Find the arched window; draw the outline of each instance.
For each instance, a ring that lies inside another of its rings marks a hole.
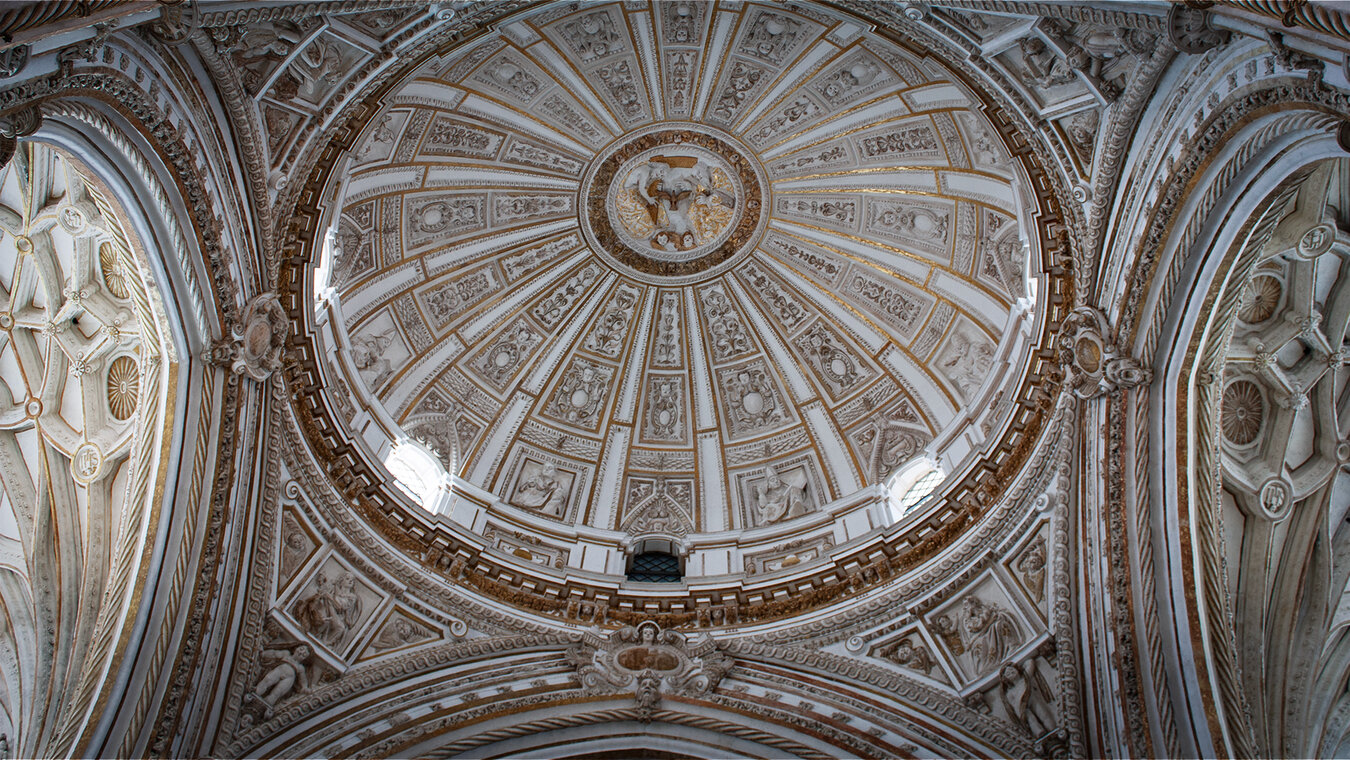
[[[435,510],[442,485],[446,482],[446,472],[434,456],[420,445],[407,440],[403,440],[395,444],[385,458],[384,464],[394,478],[394,484],[412,499],[429,510]]]
[[[901,519],[936,490],[945,478],[945,473],[937,463],[927,457],[920,457],[896,472],[892,477],[890,483],[890,506],[893,521]]]

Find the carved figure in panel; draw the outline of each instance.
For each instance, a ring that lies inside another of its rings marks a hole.
[[[986,672],[998,665],[1022,640],[1018,626],[1011,614],[995,603],[987,602],[972,594],[963,599],[960,610],[960,630],[967,649],[972,655],[978,672]]]
[[[648,534],[683,536],[693,531],[692,519],[693,482],[686,480],[675,480],[659,477],[654,481],[635,478],[630,481],[627,492],[623,530],[633,536]]]
[[[502,55],[490,62],[475,79],[489,85],[499,91],[517,98],[526,103],[530,102],[538,95],[542,88],[539,79],[520,62],[507,55]]]
[[[591,429],[598,426],[614,371],[611,367],[593,363],[577,357],[569,367],[558,385],[545,410],[550,416],[567,423]]]
[[[317,576],[313,590],[296,604],[293,613],[301,628],[336,651],[354,630],[362,614],[362,601],[357,592],[357,579],[349,572],[341,572],[332,580],[322,571]]]
[[[531,460],[522,468],[521,476],[510,502],[517,506],[538,511],[547,516],[562,519],[566,511],[572,477],[569,473],[561,473],[552,462],[539,463]]]
[[[305,559],[309,557],[315,547],[315,543],[293,514],[288,511],[284,514],[281,525],[281,546],[279,566],[280,585],[284,585],[294,578]]]
[[[659,3],[657,7],[661,9],[664,39],[667,44],[678,45],[697,45],[700,41],[701,22],[704,6],[697,2],[686,0],[679,2],[671,2]]]
[[[803,516],[809,513],[814,507],[807,493],[805,475],[798,471],[789,474],[785,477],[781,476],[773,466],[769,465],[764,468],[763,478],[755,487],[755,508],[759,524],[770,524]]]
[[[385,332],[353,336],[351,344],[350,354],[358,372],[369,388],[378,388],[392,373],[393,367],[386,353],[394,342],[394,331],[390,330]]]
[[[1020,574],[1023,585],[1034,600],[1038,603],[1043,602],[1045,595],[1046,565],[1046,544],[1043,538],[1035,542],[1022,554],[1015,561],[1013,567]]]
[[[1001,705],[1009,719],[1019,724],[1033,737],[1040,737],[1055,730],[1058,722],[1053,692],[1036,665],[1035,656],[1020,664],[1008,663],[1001,668],[999,679]]]
[[[958,327],[953,333],[936,362],[940,371],[958,390],[964,400],[969,402],[986,379],[992,366],[994,355],[994,347],[992,343],[973,329]]]
[[[392,616],[372,641],[370,647],[372,653],[382,653],[387,651],[430,640],[434,637],[434,633],[421,624],[400,614]]]
[[[817,93],[832,106],[837,107],[857,98],[864,94],[878,89],[887,82],[893,80],[893,76],[888,75],[880,62],[871,55],[859,54],[849,60],[840,68],[825,76],[816,86]]]
[[[619,226],[628,239],[646,241],[636,247],[668,252],[685,252],[703,248],[723,239],[734,221],[737,199],[728,168],[709,151],[695,146],[679,148],[672,145],[672,149],[636,165],[621,179],[622,191],[614,197]]]
[[[308,662],[313,655],[308,645],[300,644],[291,649],[275,648],[264,649],[260,656],[264,666],[268,668],[251,691],[245,695],[246,702],[253,702],[255,708],[260,709],[264,717],[270,717],[275,707],[283,700],[295,694],[307,691],[310,687]]]
[[[900,666],[925,675],[930,674],[935,662],[928,650],[921,642],[917,642],[911,637],[900,641],[891,652],[889,658]]]
[[[646,113],[633,70],[628,60],[622,60],[596,69],[600,83],[605,86],[611,99],[618,108],[625,121],[630,122],[640,118]]]

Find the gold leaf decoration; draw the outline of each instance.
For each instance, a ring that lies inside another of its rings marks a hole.
[[[107,395],[110,411],[117,420],[128,420],[135,412],[138,402],[140,380],[138,363],[130,356],[122,356],[114,360],[109,367],[107,377]]]

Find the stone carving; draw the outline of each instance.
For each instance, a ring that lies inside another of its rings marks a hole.
[[[323,643],[334,649],[338,649],[353,631],[362,613],[362,602],[356,590],[357,582],[353,573],[342,571],[331,581],[322,570],[318,575],[312,592],[297,603],[294,609],[294,615],[301,628]]]
[[[282,367],[282,356],[290,322],[275,293],[263,293],[254,297],[247,303],[241,316],[242,327],[233,334],[233,343],[218,342],[213,350],[213,358],[217,363],[228,364],[234,371],[259,381],[265,380]]]
[[[789,133],[800,124],[803,124],[822,112],[821,106],[805,95],[800,95],[783,107],[778,114],[764,124],[760,129],[749,135],[749,140],[757,146],[764,146],[769,144],[773,138]]]
[[[862,156],[869,158],[886,157],[888,160],[914,152],[927,152],[936,151],[939,147],[936,135],[929,126],[916,126],[898,129],[861,138],[858,143]]]
[[[655,376],[648,379],[646,426],[644,435],[647,439],[666,441],[684,441],[683,387],[679,377],[667,376]]]
[[[485,225],[484,199],[480,197],[465,197],[450,199],[437,199],[415,206],[409,216],[410,231],[416,239],[425,238],[426,234],[457,233],[481,228]]]
[[[680,314],[680,295],[672,292],[663,292],[658,302],[656,333],[653,342],[652,363],[657,366],[666,367],[679,367],[683,365],[681,346]]]
[[[493,61],[485,67],[485,76],[479,80],[490,84],[501,91],[514,96],[528,104],[541,90],[541,84],[537,78],[525,68],[523,64],[504,54]]]
[[[140,385],[140,371],[136,360],[129,356],[119,356],[110,363],[106,378],[106,395],[110,412],[115,419],[122,421],[130,419],[138,405]]]
[[[589,630],[567,652],[568,661],[576,668],[584,693],[601,694],[631,691],[637,703],[639,721],[650,722],[663,694],[706,695],[713,691],[733,665],[732,659],[720,651],[712,638],[705,635],[690,640],[676,631],[663,630],[655,623],[648,621],[633,627],[622,628],[606,637],[597,629]]]
[[[1038,738],[1054,731],[1058,724],[1053,692],[1036,665],[1036,659],[1035,655],[1021,664],[1007,663],[1000,669],[999,681],[1000,701],[1007,718],[1019,725],[1033,737]]]
[[[607,88],[609,96],[618,107],[625,120],[630,122],[642,117],[645,112],[641,95],[638,90],[632,67],[626,59],[601,67],[596,70],[599,81]]]
[[[280,577],[284,583],[293,578],[299,570],[302,563],[309,555],[313,547],[313,543],[294,516],[288,512],[283,516],[281,534],[281,547],[279,565]]]
[[[867,91],[874,90],[889,79],[885,74],[880,62],[868,55],[859,55],[842,67],[825,77],[816,86],[816,92],[831,106],[837,107]]]
[[[915,329],[925,310],[925,305],[918,295],[907,292],[897,282],[884,280],[865,271],[855,269],[845,280],[844,292],[881,317],[905,336]]]
[[[652,156],[618,179],[613,203],[617,213],[612,226],[629,238],[626,242],[640,250],[649,248],[656,252],[690,252],[718,242],[732,224],[736,215],[737,198],[733,192],[729,171],[720,157],[694,146],[672,146],[667,153]]]
[[[713,114],[724,122],[731,122],[741,106],[764,76],[765,71],[739,60],[734,60],[723,88],[713,109]]]
[[[973,661],[975,674],[981,674],[993,670],[1023,639],[1017,624],[1011,614],[995,603],[985,601],[973,594],[963,599],[960,608],[958,622],[945,614],[933,620],[933,627],[948,643],[954,654],[959,655],[969,653]],[[953,642],[959,643],[959,647],[953,646]]]
[[[809,513],[813,507],[807,492],[805,475],[799,470],[782,477],[771,464],[764,468],[763,478],[755,487],[755,506],[758,524],[766,525],[803,516]]]
[[[473,371],[500,390],[504,388],[520,367],[523,359],[532,354],[542,341],[542,336],[522,320],[517,320],[500,334],[489,346],[475,357],[471,364]]]
[[[430,640],[435,637],[434,633],[424,626],[400,614],[393,616],[371,642],[370,648],[372,652],[376,654]]]
[[[857,205],[855,201],[842,199],[825,201],[780,197],[777,203],[779,213],[799,217],[813,223],[825,221],[839,225],[851,227],[857,219]]]
[[[994,359],[994,346],[989,340],[974,330],[958,326],[935,362],[940,372],[955,385],[964,400],[970,402],[988,376]]]
[[[571,481],[570,474],[560,473],[554,464],[547,462],[541,464],[531,461],[522,469],[521,478],[511,499],[511,503],[517,506],[538,511],[545,515],[561,519],[566,513]]]
[[[356,335],[351,338],[350,356],[357,371],[370,389],[376,389],[392,374],[393,368],[386,354],[394,339],[394,331],[391,330],[376,334]]]
[[[909,402],[901,402],[885,412],[877,413],[854,434],[854,440],[865,457],[867,474],[873,482],[881,482],[898,468],[912,459],[926,444],[929,437],[922,429],[922,424]]]
[[[579,56],[583,63],[590,63],[616,53],[622,52],[628,48],[624,43],[624,36],[617,31],[612,17],[606,9],[585,15],[561,25],[562,35],[575,54]]]
[[[792,260],[807,267],[828,281],[833,281],[839,274],[842,266],[836,261],[826,255],[809,250],[781,237],[769,236],[765,243],[766,250],[780,253]]]
[[[299,99],[315,105],[320,103],[349,70],[349,56],[344,55],[345,44],[327,36],[321,36],[309,43],[293,59],[284,76],[277,80],[272,90],[280,100],[289,101]]]
[[[776,318],[788,330],[795,330],[808,316],[806,310],[781,287],[775,279],[771,277],[756,263],[750,262],[742,267],[741,274],[751,287],[749,289],[765,303]]]
[[[560,421],[592,429],[598,426],[614,371],[611,367],[576,358],[570,366],[559,383],[545,411]]]
[[[1267,37],[1275,62],[1284,68],[1292,72],[1305,71],[1308,83],[1314,87],[1321,87],[1325,66],[1325,62],[1317,57],[1296,51],[1284,44],[1282,33],[1267,30]]]
[[[919,673],[926,675],[930,674],[935,664],[934,659],[922,642],[916,642],[912,636],[899,642],[891,652],[887,655],[889,659],[901,666]]]
[[[662,24],[665,43],[677,45],[698,45],[700,38],[702,8],[699,3],[686,0],[681,2],[670,2],[658,4],[662,14]]]
[[[634,287],[622,286],[617,289],[584,342],[586,348],[608,357],[615,358],[619,355],[636,307],[640,293]]]
[[[566,251],[574,250],[580,243],[578,237],[573,233],[504,257],[501,261],[501,266],[510,280],[515,281],[524,275],[532,272],[544,264],[550,262]]]
[[[1046,562],[1046,542],[1042,537],[1032,544],[1014,563],[1014,569],[1020,574],[1023,585],[1034,600],[1038,603],[1043,602],[1045,597]]]
[[[500,225],[518,221],[533,220],[570,213],[572,209],[572,196],[520,195],[510,195],[495,195],[493,201],[493,220],[495,224]]]
[[[1232,382],[1224,389],[1221,399],[1221,427],[1224,438],[1233,445],[1245,446],[1257,440],[1265,419],[1265,402],[1259,387],[1250,380],[1240,379]]]
[[[15,76],[24,68],[28,61],[30,50],[30,46],[25,43],[7,48],[0,52],[0,78],[7,78]]]
[[[99,272],[105,288],[110,293],[115,297],[121,299],[128,299],[131,294],[128,283],[126,266],[114,247],[110,242],[104,242],[99,245],[98,254]]]
[[[691,106],[693,83],[692,75],[698,55],[697,51],[671,50],[665,52],[666,91],[669,102],[669,111],[674,115],[687,115]],[[663,7],[671,7],[669,3]]]
[[[874,201],[868,204],[867,224],[869,229],[889,233],[906,241],[919,241],[933,243],[944,243],[947,237],[950,215],[946,213],[939,213],[923,207],[911,207],[896,203]]]
[[[1260,324],[1271,318],[1275,314],[1283,295],[1283,283],[1275,276],[1265,274],[1254,276],[1248,286],[1246,294],[1238,313],[1239,319],[1249,324]]]
[[[583,163],[569,155],[515,138],[502,154],[502,159],[506,161],[563,173],[572,176],[580,174],[584,167]]]
[[[465,312],[468,308],[490,295],[498,285],[495,274],[487,267],[464,275],[453,281],[444,282],[424,292],[422,296],[422,301],[433,320],[440,327],[447,325],[457,316]]]
[[[794,19],[776,13],[760,12],[751,23],[750,27],[741,44],[741,52],[765,61],[775,66],[781,65],[788,52],[794,47],[797,40],[803,33],[802,24]]]
[[[758,363],[721,370],[718,375],[723,394],[724,402],[729,409],[733,437],[741,437],[756,430],[777,425],[783,422],[786,418],[778,402],[774,388],[763,365]]]
[[[275,707],[286,698],[310,689],[309,665],[313,653],[308,646],[302,643],[290,648],[276,647],[264,649],[260,656],[264,666],[268,668],[251,691],[245,694],[245,702],[261,713],[264,718],[270,718]]]
[[[570,133],[577,134],[593,144],[604,141],[604,137],[597,127],[561,96],[555,93],[544,99],[541,109],[544,113],[552,117]]]
[[[1336,235],[1336,227],[1332,224],[1324,222],[1314,225],[1305,231],[1299,240],[1295,249],[1295,256],[1304,260],[1313,260],[1329,252],[1335,243]]]
[[[740,317],[719,285],[713,285],[702,291],[701,298],[705,320],[708,332],[708,343],[712,350],[714,362],[723,362],[753,350],[753,345]]]
[[[440,115],[432,124],[428,132],[421,151],[428,154],[490,159],[496,156],[497,152],[505,138],[505,134],[494,130],[490,130],[449,117]]]
[[[589,289],[600,273],[599,266],[593,262],[587,262],[584,266],[575,271],[546,298],[532,308],[531,313],[546,329],[552,329],[561,323],[572,307]]]
[[[1081,399],[1119,392],[1151,381],[1151,370],[1143,367],[1134,358],[1120,355],[1114,344],[1108,341],[1109,330],[1104,315],[1090,307],[1078,307],[1065,319],[1056,343],[1061,367],[1065,374],[1065,385]]]
[[[658,476],[654,481],[635,479],[631,481],[627,492],[623,530],[631,536],[654,534],[680,537],[692,532],[693,526],[689,515],[692,511],[693,482],[685,480],[673,480]]]
[[[1194,54],[1202,53],[1226,43],[1230,35],[1229,31],[1216,29],[1211,25],[1211,16],[1207,10],[1179,3],[1173,5],[1169,10],[1167,20],[1167,36],[1174,46],[1183,53]]]
[[[859,363],[838,336],[818,321],[795,339],[794,344],[835,397],[848,393],[865,377],[869,377],[873,374],[869,371],[859,372]]]

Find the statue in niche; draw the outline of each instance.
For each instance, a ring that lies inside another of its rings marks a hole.
[[[261,652],[261,659],[265,662],[271,661],[275,663],[263,676],[253,690],[245,696],[247,700],[262,708],[264,716],[270,717],[273,708],[283,699],[295,693],[306,691],[309,687],[308,668],[306,662],[312,654],[308,646],[300,643],[294,650],[280,649],[266,649]]]
[[[761,524],[768,524],[805,515],[811,510],[807,498],[804,478],[799,471],[791,481],[781,478],[773,466],[769,465],[764,468],[764,478],[755,488],[758,513]]]
[[[1034,657],[1019,665],[1007,662],[1000,671],[1001,701],[1008,718],[1021,724],[1035,738],[1056,730],[1056,720],[1052,693],[1048,684],[1037,668]]]
[[[302,627],[329,647],[339,647],[359,619],[362,607],[360,598],[356,591],[356,579],[351,573],[343,572],[336,581],[330,581],[321,571],[316,578],[315,591],[298,603],[295,609],[295,617]]]
[[[523,479],[517,487],[512,503],[518,506],[537,510],[546,515],[557,518],[562,518],[565,511],[567,496],[562,479],[558,476],[555,465],[546,462],[536,470],[534,474]]]
[[[968,650],[972,654],[979,672],[985,672],[995,667],[1021,640],[1016,623],[1009,612],[994,604],[985,602],[973,594],[963,599],[961,611],[961,631],[964,635]]]

